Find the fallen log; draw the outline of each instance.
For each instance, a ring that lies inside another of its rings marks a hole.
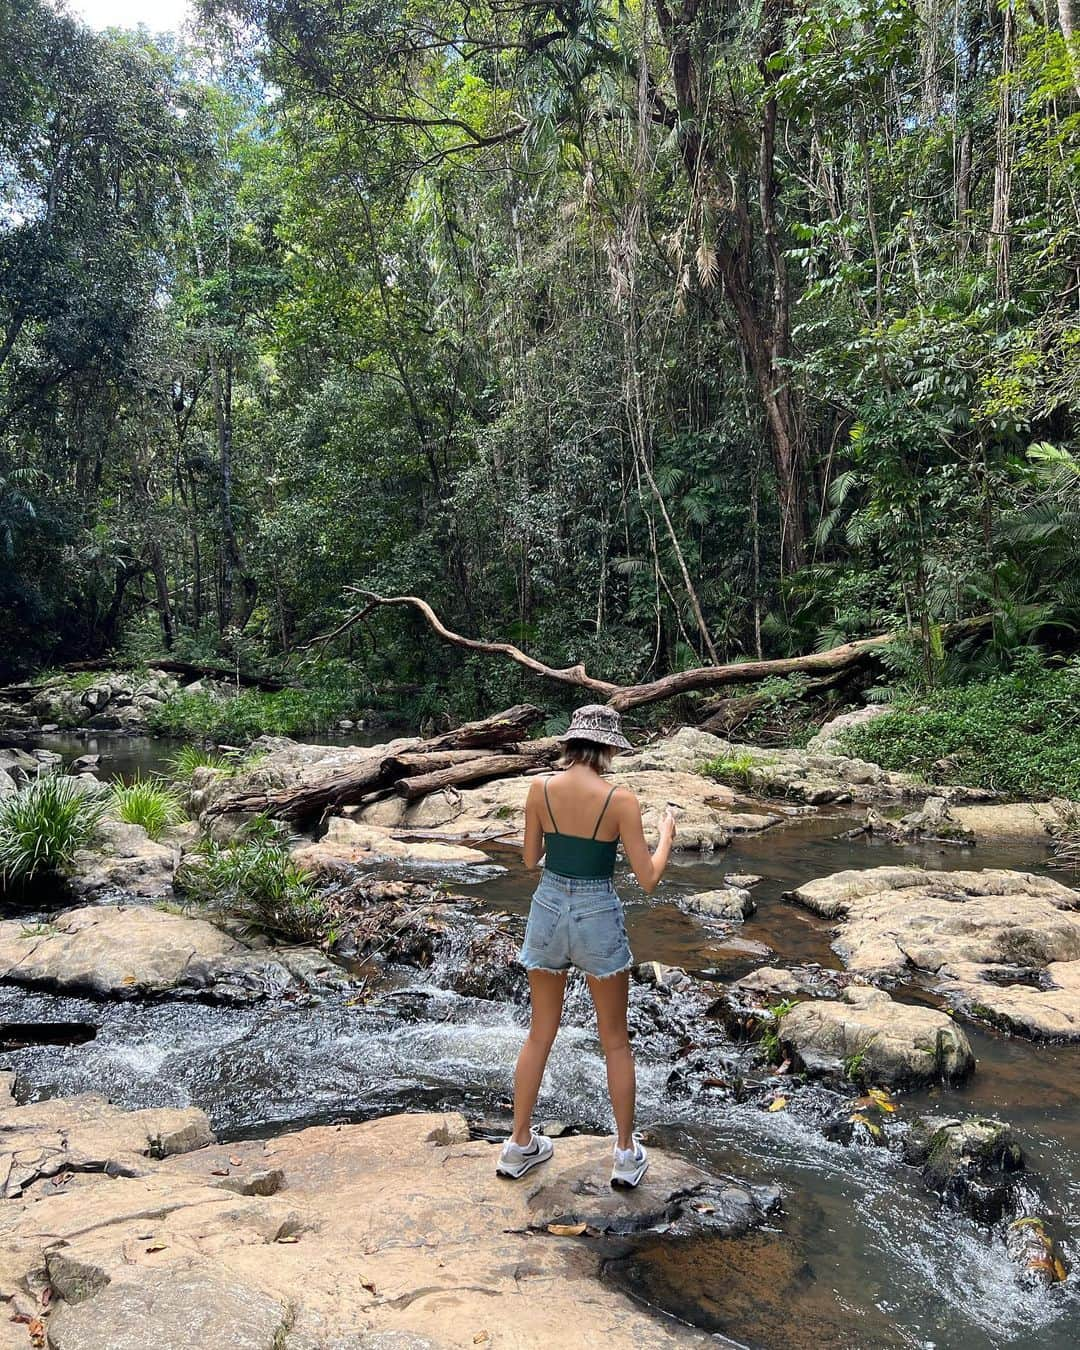
[[[518,749],[517,742],[542,715],[542,710],[532,705],[517,705],[512,708],[420,742],[396,754],[380,756],[326,778],[285,789],[225,793],[205,811],[208,819],[232,813],[261,814],[303,827],[345,807],[389,795],[398,779],[412,780],[465,770],[472,761],[494,757],[489,753],[513,747],[516,753],[501,757],[522,761],[522,768],[534,768],[557,743],[549,738]],[[473,779],[465,778],[460,781],[479,781],[490,774],[482,773]]]
[[[745,723],[753,714],[775,702],[775,696],[767,693],[753,692],[746,694],[712,700],[700,710],[706,715],[698,724],[700,730],[722,737],[727,736]],[[816,679],[804,681],[799,691],[799,698],[809,697],[834,687],[846,680],[851,673],[847,668]]]
[[[393,792],[411,802],[432,792],[478,782],[493,778],[515,776],[535,767],[537,763],[536,757],[525,754],[503,754],[487,756],[419,775],[397,779]]]
[[[903,631],[881,634],[845,643],[828,650],[799,656],[730,663],[682,670],[642,684],[620,685],[588,675],[583,664],[558,669],[528,655],[513,644],[467,638],[447,628],[427,602],[413,595],[385,596],[353,586],[347,591],[369,602],[347,622],[358,622],[379,607],[411,607],[418,611],[438,635],[451,644],[467,650],[503,655],[536,675],[583,689],[620,711],[699,690],[731,684],[756,682],[772,677],[799,674],[827,674],[850,669],[906,635]],[[942,634],[953,638],[978,631],[992,623],[993,615],[984,615],[941,626]]]

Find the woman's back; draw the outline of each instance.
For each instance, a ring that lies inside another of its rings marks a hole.
[[[575,767],[544,780],[544,816],[545,860],[548,870],[558,875],[579,880],[610,879],[614,873],[619,826],[615,813],[608,810],[616,789],[606,784],[597,773],[582,767]]]

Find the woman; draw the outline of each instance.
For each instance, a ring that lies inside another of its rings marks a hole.
[[[533,781],[526,803],[524,862],[535,869],[544,854],[544,869],[530,908],[525,940],[518,958],[528,971],[532,1006],[531,1025],[515,1071],[513,1133],[504,1145],[496,1171],[502,1176],[518,1178],[553,1155],[551,1140],[532,1131],[531,1118],[549,1054],[560,1024],[567,973],[572,966],[584,971],[596,1011],[599,1037],[606,1062],[608,1088],[617,1127],[611,1183],[616,1186],[636,1187],[649,1165],[645,1149],[634,1136],[635,1070],[628,1037],[627,1012],[631,955],[620,903],[612,882],[618,842],[645,893],[652,893],[665,869],[675,833],[674,814],[663,815],[657,849],[650,854],[644,838],[640,806],[633,793],[603,781],[616,749],[631,749],[621,730],[619,714],[608,706],[590,705],[577,709],[562,740],[565,744],[562,772]]]

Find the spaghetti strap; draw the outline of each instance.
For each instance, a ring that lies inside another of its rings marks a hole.
[[[543,780],[543,789],[546,807],[553,826],[553,832],[558,833],[558,828],[551,806],[548,794],[548,785],[551,775],[546,775]]]
[[[595,841],[597,832],[613,795],[616,790],[614,785],[610,790],[594,827],[591,838]]]

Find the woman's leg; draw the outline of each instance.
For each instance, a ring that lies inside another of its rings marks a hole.
[[[515,1143],[525,1147],[529,1142],[532,1115],[550,1051],[560,1025],[567,974],[538,970],[528,971],[531,999],[531,1014],[530,1029],[517,1061],[514,1086],[514,1129],[511,1137]]]
[[[617,1146],[623,1149],[631,1148],[636,1094],[635,1068],[628,1037],[627,1018],[629,970],[606,978],[586,977],[596,1010],[598,1033],[606,1063],[608,1089],[617,1127]]]

